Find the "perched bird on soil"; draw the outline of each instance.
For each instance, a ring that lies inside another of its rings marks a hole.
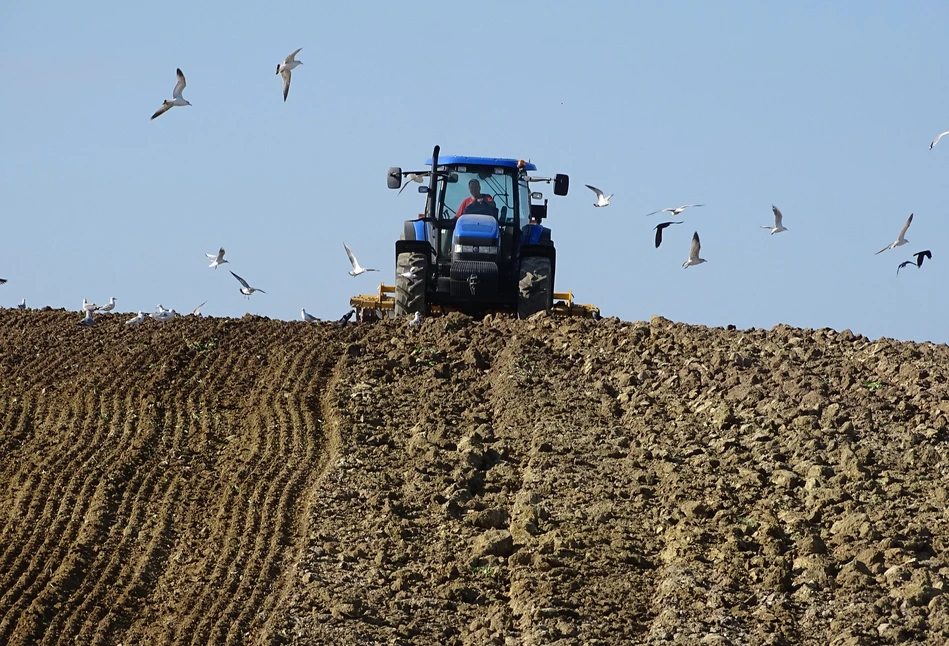
[[[115,305],[115,297],[110,297],[110,301],[105,305],[101,306],[97,308],[97,313],[103,313],[108,312],[114,309]]]
[[[201,316],[200,309],[205,305],[207,301],[205,301],[194,309],[190,314],[190,315],[195,316]]]
[[[913,214],[911,213],[900,232],[898,238],[893,242],[876,253],[875,255],[896,247],[904,245],[909,241],[904,237],[913,220]]]
[[[301,308],[301,315],[302,319],[306,322],[314,322],[318,320],[318,318],[306,312],[305,308]]]
[[[662,230],[671,225],[680,224],[684,221],[679,221],[675,222],[669,221],[671,222],[664,222],[659,224],[654,227],[656,231],[655,238],[655,247],[657,248],[661,245],[662,239]]]
[[[92,327],[94,325],[93,314],[93,310],[85,310],[85,316],[79,323],[79,325],[88,327]]]
[[[176,71],[177,81],[173,91],[173,100],[164,100],[163,104],[151,117],[151,121],[160,116],[175,106],[192,106],[189,102],[183,98],[182,93],[186,85],[185,77],[179,67]]]
[[[23,310],[27,309],[26,301],[24,297],[19,305],[18,303],[17,309]]]
[[[89,303],[84,297],[82,307],[84,311],[92,312],[98,309],[98,306],[93,303]]]
[[[689,257],[687,261],[683,263],[682,267],[686,268],[706,262],[706,260],[699,257],[701,245],[698,233],[694,231],[690,247]]]
[[[420,324],[422,320],[422,316],[420,312],[415,312],[414,317],[408,322],[408,327],[414,327]]]
[[[139,326],[145,319],[145,314],[140,311],[137,316],[130,319],[125,322],[126,325]]]
[[[169,310],[163,310],[151,314],[150,316],[154,319],[161,322],[166,322],[173,319],[177,316],[177,312],[173,309]]]
[[[352,309],[342,316],[339,320],[335,322],[335,325],[339,327],[344,327],[350,320],[357,310]]]

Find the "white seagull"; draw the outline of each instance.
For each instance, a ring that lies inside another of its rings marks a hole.
[[[166,310],[163,306],[163,305],[159,303],[156,307],[156,312],[158,313],[162,313],[171,310]]]
[[[19,305],[18,303],[17,309],[23,310],[27,309],[26,301],[24,297]]]
[[[588,188],[594,192],[597,196],[597,200],[594,204],[595,207],[605,207],[610,204],[610,200],[613,196],[613,193],[607,196],[599,189],[593,186],[589,185],[584,185]]]
[[[252,287],[242,278],[231,271],[230,273],[241,283],[242,287],[240,291],[242,294],[249,298],[253,293],[258,291],[262,293],[266,293],[264,290]]]
[[[647,217],[657,213],[666,212],[670,213],[673,217],[678,215],[687,208],[698,207],[705,206],[702,204],[688,204],[673,208],[664,208],[647,214]]]
[[[911,213],[900,232],[898,238],[893,242],[876,253],[876,255],[890,249],[906,244],[909,241],[904,237],[913,220],[913,214]]]
[[[190,315],[195,316],[201,316],[200,309],[205,305],[207,301],[205,301],[194,309],[190,314]]]
[[[422,317],[421,313],[417,311],[412,319],[408,322],[408,327],[413,327],[418,325],[422,322]]]
[[[173,107],[178,106],[191,106],[190,102],[183,98],[182,93],[186,86],[186,82],[185,77],[180,68],[176,69],[177,77],[177,81],[173,91],[173,100],[164,100],[162,105],[151,117],[152,121]]]
[[[313,322],[318,321],[318,318],[306,312],[305,308],[301,308],[301,313],[302,319],[306,322]]]
[[[783,225],[783,217],[781,212],[776,206],[772,205],[772,209],[774,214],[774,226],[765,225],[761,225],[761,228],[771,229],[771,235],[788,230]]]
[[[143,312],[139,311],[137,316],[133,317],[125,322],[126,325],[139,326],[145,319],[145,315]]]
[[[79,325],[88,327],[92,327],[94,325],[93,314],[92,310],[85,310],[85,316],[79,323]]]
[[[377,269],[362,268],[359,264],[355,256],[349,247],[344,242],[343,244],[347,255],[352,266],[352,270],[348,274],[354,277],[367,272],[378,271]]]
[[[405,176],[406,181],[405,181],[400,189],[397,194],[397,196],[413,181],[420,184],[422,183],[425,177],[430,174],[427,172],[420,173],[407,173]]]
[[[150,314],[151,317],[157,321],[166,322],[173,319],[177,316],[177,312],[173,309],[169,310],[164,310]]]
[[[205,254],[208,259],[212,261],[209,267],[215,269],[222,264],[228,263],[230,262],[224,259],[225,250],[222,246],[216,254]]]
[[[944,132],[940,133],[931,143],[929,148],[932,149],[939,141],[942,137],[948,134],[949,134],[949,130]]]
[[[691,243],[688,261],[683,263],[682,267],[686,268],[706,262],[706,260],[699,257],[701,245],[698,233],[694,232]]]
[[[84,311],[91,312],[97,310],[98,306],[93,303],[89,303],[84,297],[82,307]]]
[[[111,311],[115,308],[115,297],[110,297],[110,301],[106,304],[97,308],[97,313],[103,313]]]
[[[283,83],[283,91],[284,101],[287,100],[291,79],[291,70],[303,63],[301,61],[295,60],[295,56],[303,49],[299,48],[285,58],[284,63],[277,65],[276,74],[282,75]]]

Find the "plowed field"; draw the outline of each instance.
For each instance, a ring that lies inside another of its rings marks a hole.
[[[728,330],[679,325],[657,317],[648,322],[432,318],[410,331],[403,320],[345,327],[247,317],[237,320],[189,317],[131,328],[125,315],[101,315],[90,330],[71,311],[0,311],[0,644],[844,644],[946,643],[949,638],[949,523],[949,348],[881,340],[830,330]]]

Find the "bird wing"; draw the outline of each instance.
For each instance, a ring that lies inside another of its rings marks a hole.
[[[604,196],[603,192],[599,189],[590,185],[584,185],[591,190],[596,194],[598,198],[602,198]]]
[[[897,271],[897,275],[901,269],[907,265],[914,264],[913,261],[905,261],[899,264]]]
[[[169,110],[172,106],[172,104],[166,102],[149,118],[153,120],[160,116]]]
[[[284,101],[288,100],[287,99],[291,80],[291,70],[285,69],[280,73],[283,79],[283,91]]]
[[[248,283],[242,278],[236,274],[232,271],[230,273],[241,283],[244,288],[250,289],[250,287]]]
[[[205,301],[200,305],[195,308],[191,313],[193,315],[198,315],[200,311],[201,308],[205,305],[207,301]]]
[[[173,91],[173,97],[176,99],[182,99],[182,93],[186,86],[186,78],[179,67],[176,71],[178,79]]]
[[[697,232],[694,232],[691,243],[689,255],[689,259],[696,259],[699,257],[701,244],[699,236]]]
[[[772,205],[772,209],[774,214],[775,222],[775,227],[778,228],[782,227],[783,216],[780,210],[776,206]]]
[[[219,251],[217,255],[214,259],[215,260],[219,263],[224,260],[225,250],[222,246],[219,250]]]
[[[898,239],[902,239],[910,226],[912,222],[913,218],[913,214],[911,213],[903,227],[899,235]]]
[[[662,224],[655,226],[656,231],[655,236],[655,246],[657,249],[661,245],[662,239],[662,231],[666,227]]]
[[[289,63],[294,60],[296,55],[302,50],[302,47],[296,50],[289,55],[285,58],[285,63]]]
[[[651,215],[663,212],[672,211],[673,209],[664,208],[664,209],[657,210],[650,213],[646,214],[648,216],[652,216]]]
[[[675,210],[681,211],[686,209],[688,208],[705,206],[702,204],[688,204],[679,207]]]
[[[893,246],[892,244],[885,247],[879,251],[874,254],[876,255],[894,247]]]
[[[352,266],[353,270],[358,271],[360,268],[357,260],[350,248],[344,243],[343,243],[347,255],[349,259]]]
[[[931,142],[930,149],[932,149],[939,141],[944,135],[949,134],[949,130],[941,133]]]

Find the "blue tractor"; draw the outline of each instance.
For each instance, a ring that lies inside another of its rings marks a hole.
[[[402,190],[414,181],[419,183],[418,192],[425,195],[425,209],[416,219],[405,221],[400,239],[396,243],[396,275],[394,288],[382,285],[378,296],[356,296],[350,303],[360,311],[393,312],[396,316],[457,310],[476,316],[502,311],[525,318],[539,311],[553,311],[564,314],[596,317],[599,312],[594,306],[573,304],[571,293],[555,295],[556,253],[550,230],[542,224],[547,215],[547,204],[540,193],[531,190],[531,184],[539,182],[552,183],[554,195],[567,195],[570,179],[561,173],[552,178],[530,176],[536,165],[515,159],[457,156],[440,157],[437,145],[425,171],[404,171],[400,168],[388,169],[387,187]]]

